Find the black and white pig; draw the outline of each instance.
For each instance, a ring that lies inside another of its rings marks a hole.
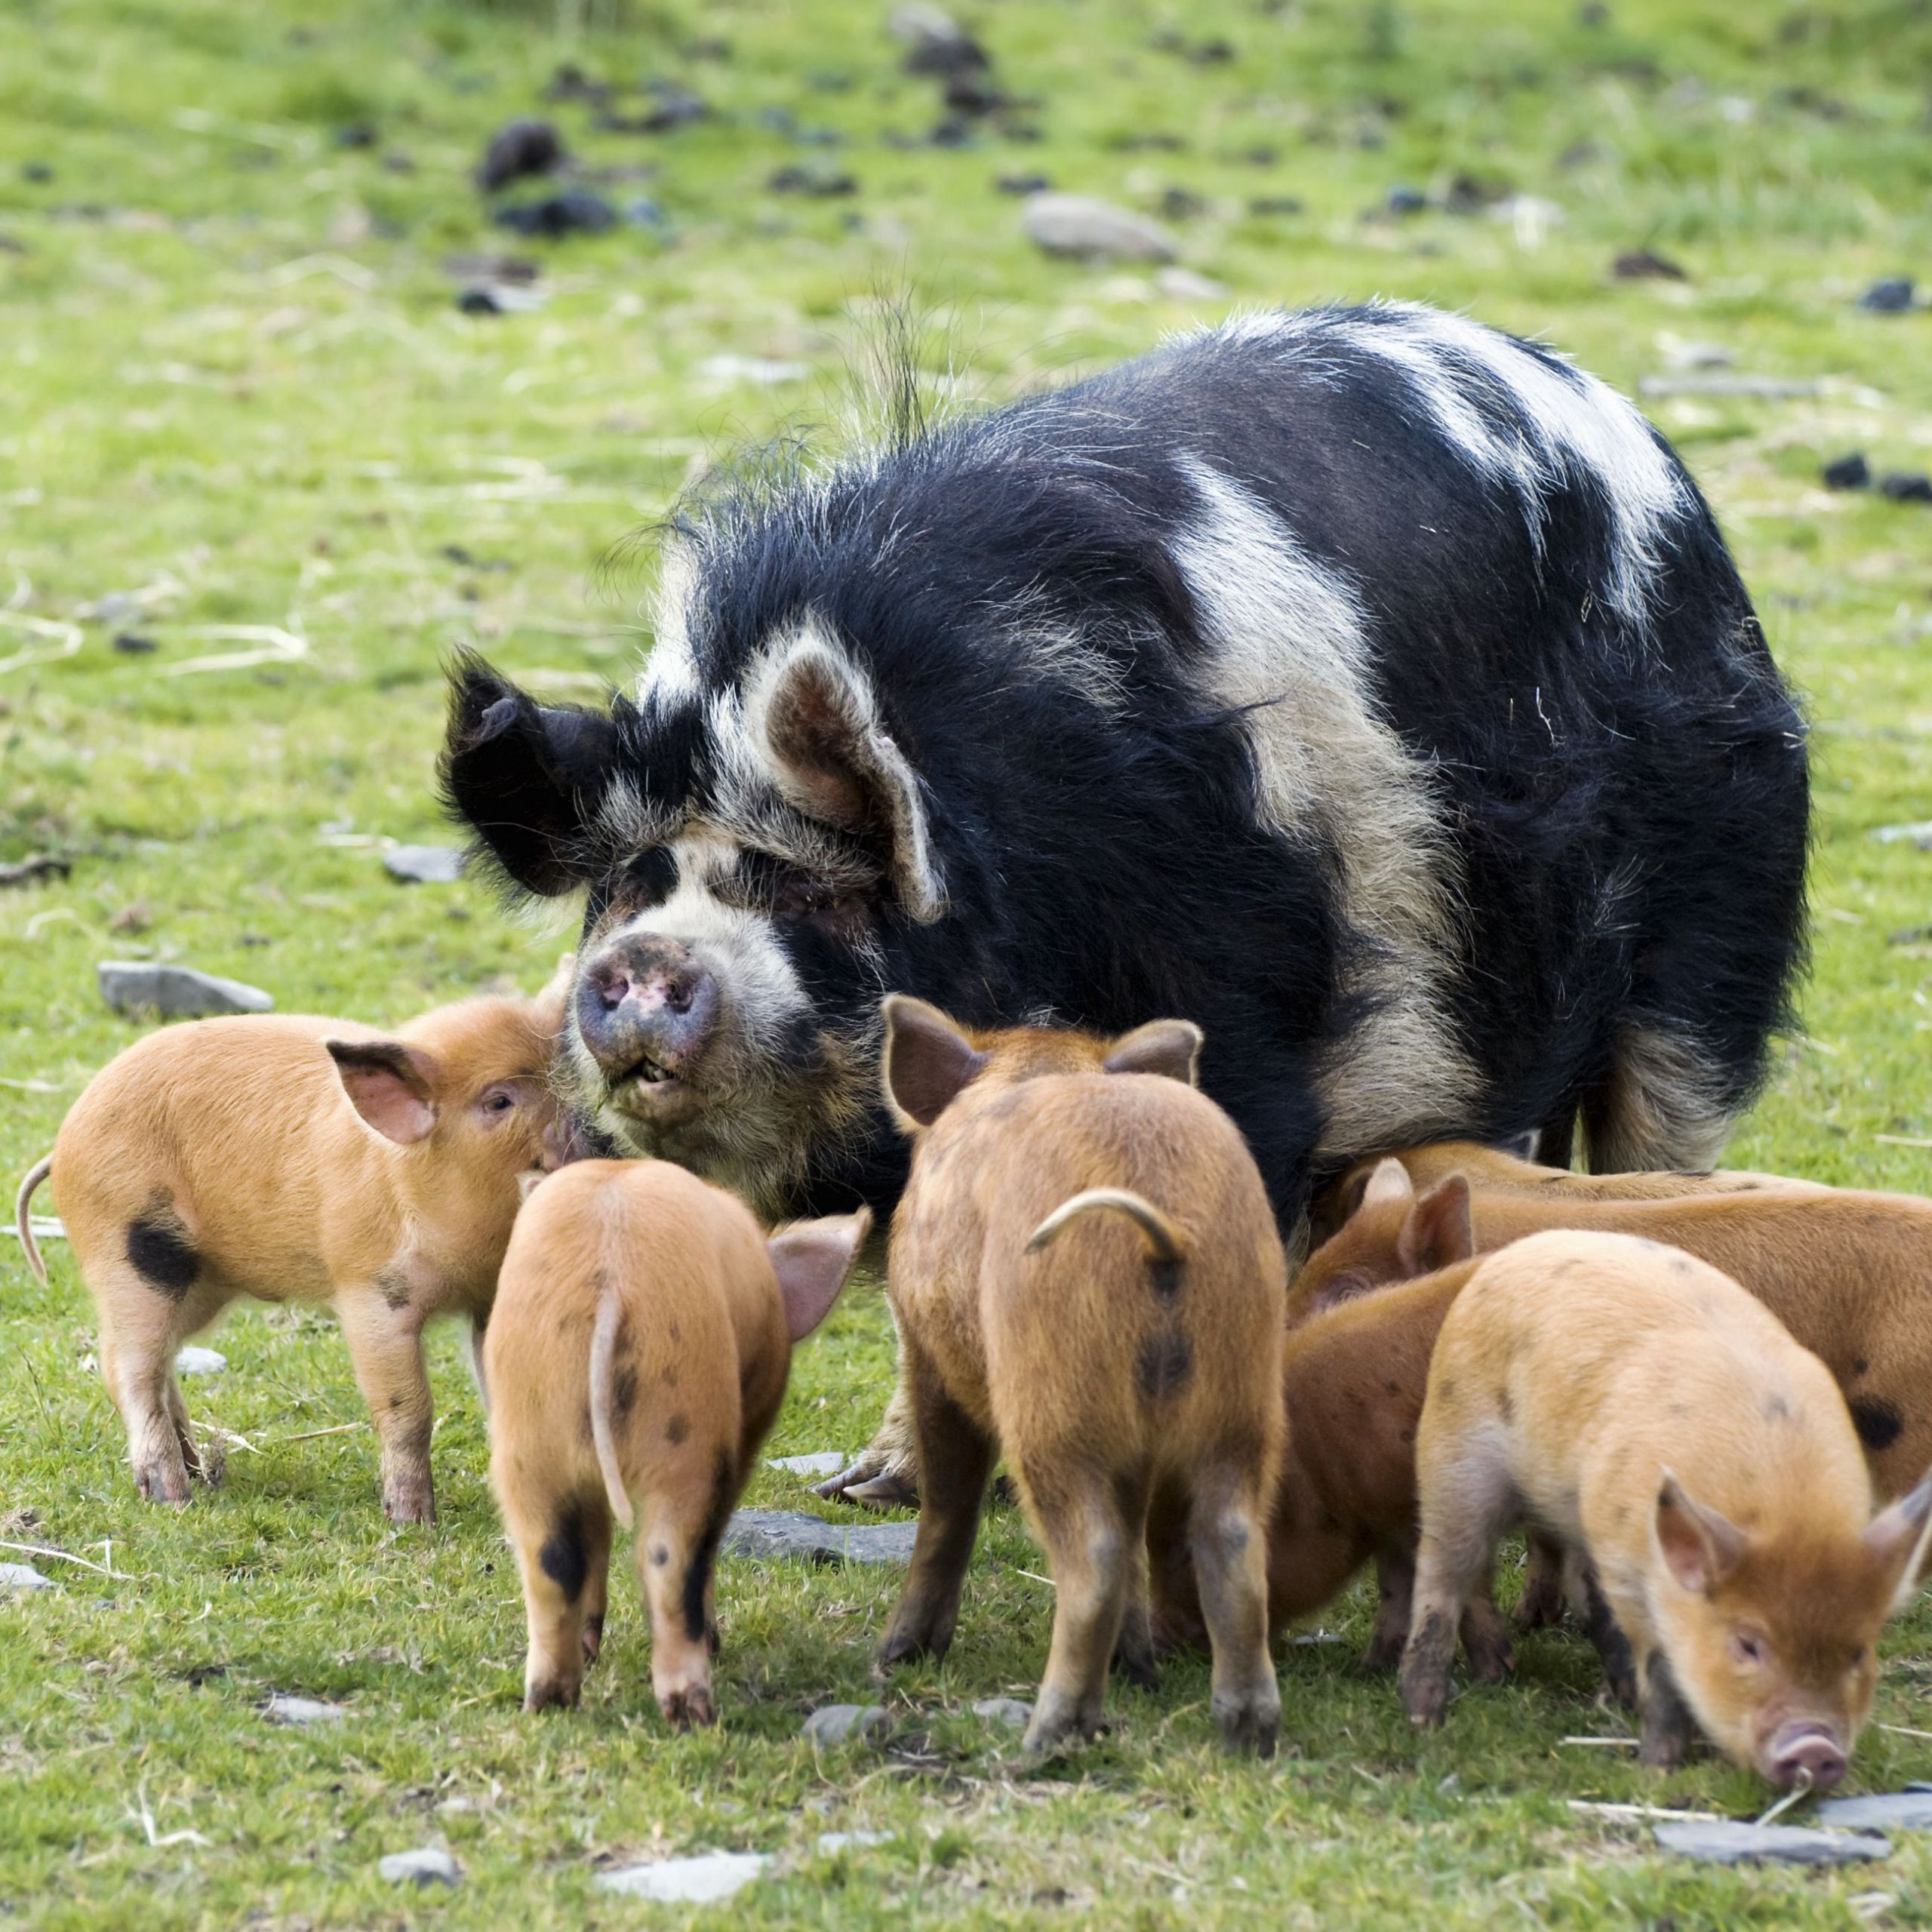
[[[1247,315],[1093,377],[820,468],[804,464],[715,491],[679,518],[641,683],[603,709],[541,706],[472,657],[457,666],[444,774],[448,801],[515,887],[587,898],[565,1057],[582,1108],[626,1148],[691,1164],[776,1214],[891,1203],[906,1161],[878,1097],[878,998],[905,990],[977,1025],[1049,1019],[1108,1034],[1177,1014],[1203,1026],[1200,1083],[1242,1127],[1290,1232],[1315,1175],[1373,1149],[1536,1130],[1564,1158],[1577,1122],[1597,1168],[1708,1166],[1758,1084],[1802,954],[1808,786],[1804,730],[1707,506],[1673,453],[1625,400],[1549,351],[1429,308],[1392,303]]]

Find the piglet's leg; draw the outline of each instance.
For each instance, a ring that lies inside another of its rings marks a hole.
[[[1564,1616],[1564,1556],[1561,1546],[1533,1530],[1527,1534],[1525,1580],[1515,1614],[1519,1627],[1526,1629],[1558,1626]]]
[[[909,1344],[902,1352],[912,1397],[924,1500],[908,1576],[897,1613],[878,1656],[881,1669],[921,1655],[943,1657],[953,1635],[964,1579],[977,1534],[979,1516],[994,1457],[995,1444],[968,1414],[946,1395],[935,1374]]]
[[[96,1269],[93,1280],[100,1324],[101,1362],[104,1379],[128,1432],[130,1461],[138,1491],[149,1500],[182,1505],[189,1499],[191,1474],[214,1480],[195,1442],[171,1364],[183,1339],[214,1318],[222,1299],[189,1284],[162,1288],[131,1266]]]
[[[1362,1658],[1363,1668],[1371,1672],[1393,1669],[1400,1662],[1411,1625],[1415,1574],[1413,1551],[1384,1551],[1375,1559],[1379,1604],[1371,1639]]]
[[[420,1317],[407,1306],[392,1307],[380,1288],[346,1291],[338,1299],[337,1311],[356,1377],[380,1439],[383,1507],[392,1520],[399,1523],[433,1523],[436,1518],[429,1452],[434,1411],[422,1352]]]
[[[1667,1660],[1660,1651],[1653,1651],[1644,1662],[1640,1696],[1640,1758],[1645,1767],[1667,1770],[1682,1764],[1695,1735],[1695,1721],[1678,1687]]]
[[[1517,1511],[1517,1500],[1506,1471],[1470,1437],[1461,1445],[1444,1441],[1424,1473],[1421,1509],[1422,1524],[1409,1639],[1404,1652],[1398,1681],[1404,1706],[1417,1724],[1433,1725],[1441,1722],[1448,1701],[1451,1672],[1466,1610],[1479,1596],[1486,1601],[1496,1545]]]
[[[594,1595],[601,1601],[605,1591],[611,1528],[607,1503],[601,1493],[561,1499],[526,1489],[506,1494],[500,1490],[506,1524],[517,1554],[525,1599],[528,1642],[525,1709],[531,1712],[577,1703],[588,1656],[588,1612]]]
[[[717,1550],[740,1487],[731,1457],[687,1455],[661,1459],[643,1496],[635,1555],[651,1618],[652,1684],[663,1715],[676,1729],[716,1721],[710,1669],[715,1648],[715,1566]]]
[[[1183,1648],[1198,1649],[1205,1647],[1207,1635],[1186,1534],[1189,1500],[1185,1493],[1169,1484],[1158,1489],[1150,1506],[1146,1539],[1150,1589],[1149,1622],[1152,1649],[1157,1656]]]
[[[1190,1523],[1190,1539],[1213,1654],[1211,1709],[1225,1743],[1230,1750],[1246,1748],[1271,1756],[1277,1746],[1281,1710],[1279,1690],[1269,1648],[1267,1508],[1257,1474],[1236,1466],[1204,1472],[1198,1485]]]

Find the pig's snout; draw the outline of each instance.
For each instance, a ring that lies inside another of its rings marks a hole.
[[[1779,1787],[1789,1789],[1808,1774],[1810,1789],[1825,1791],[1838,1784],[1848,1767],[1846,1753],[1832,1733],[1814,1724],[1786,1728],[1774,1741],[1769,1758],[1768,1776]]]
[[[703,1051],[716,1024],[719,992],[715,977],[684,943],[666,937],[645,936],[622,938],[586,963],[576,999],[578,1027],[585,1044],[613,1086],[635,1078],[648,1088],[678,1077]]]

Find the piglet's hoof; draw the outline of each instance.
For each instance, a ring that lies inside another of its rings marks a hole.
[[[184,1507],[189,1500],[190,1491],[186,1469],[181,1463],[157,1461],[135,1469],[137,1491],[148,1501]]]
[[[601,1640],[605,1620],[601,1614],[586,1618],[582,1633],[582,1645],[586,1665],[595,1663],[601,1654]]]
[[[667,1724],[677,1730],[715,1724],[716,1716],[709,1687],[699,1684],[669,1692],[660,1697],[660,1709]]]
[[[405,1478],[389,1485],[384,1497],[384,1511],[391,1521],[399,1524],[419,1524],[433,1526],[436,1521],[436,1511],[432,1489],[426,1480]]]

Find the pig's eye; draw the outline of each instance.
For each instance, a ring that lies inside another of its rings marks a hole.
[[[1755,1632],[1741,1629],[1733,1632],[1730,1638],[1730,1650],[1734,1660],[1740,1664],[1756,1666],[1764,1662],[1765,1651],[1763,1640]]]
[[[1848,1675],[1862,1671],[1869,1661],[1869,1651],[1861,1646],[1853,1653],[1847,1668]]]
[[[821,912],[833,906],[839,896],[836,888],[826,881],[802,875],[795,875],[782,879],[774,888],[772,911],[780,918],[804,918]]]
[[[514,1089],[505,1086],[488,1090],[477,1104],[486,1118],[505,1115],[518,1105],[518,1097]]]

